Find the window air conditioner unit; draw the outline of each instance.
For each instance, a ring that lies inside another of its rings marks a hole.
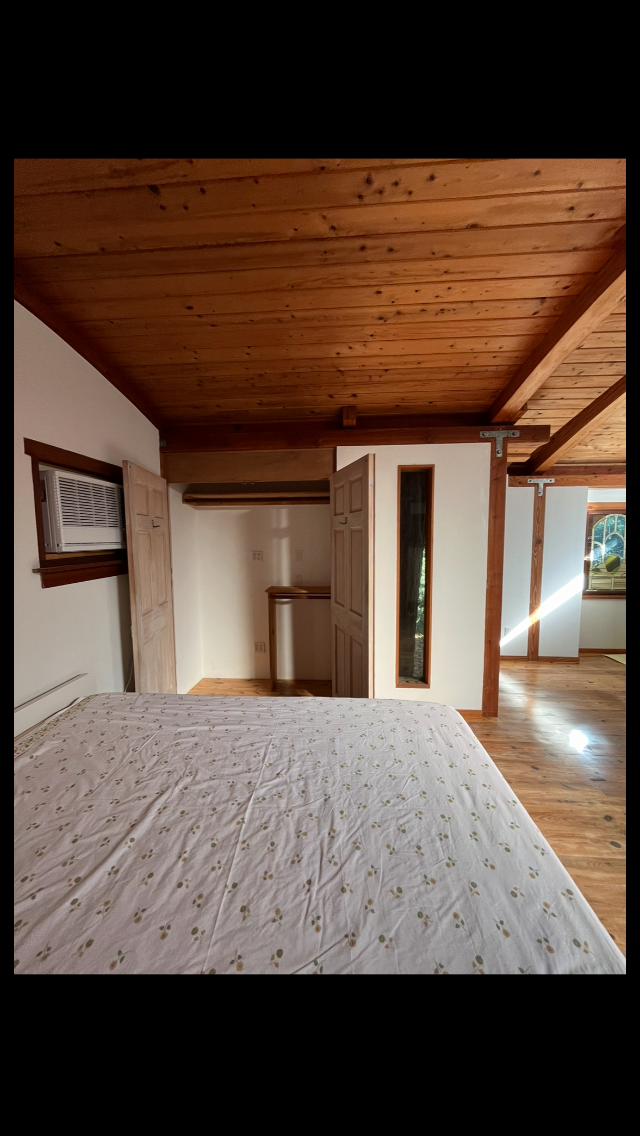
[[[125,527],[122,488],[116,484],[88,476],[51,468],[40,467],[40,480],[45,546],[48,553],[120,549],[125,548]]]

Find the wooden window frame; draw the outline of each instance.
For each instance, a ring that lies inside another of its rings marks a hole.
[[[42,587],[46,588],[126,574],[128,570],[126,549],[64,553],[47,553],[45,546],[44,529],[42,515],[39,467],[43,464],[77,473],[93,475],[122,486],[123,476],[121,467],[30,439],[24,438],[24,452],[31,458],[39,565],[33,572],[40,575]]]
[[[584,582],[582,598],[586,600],[596,599],[601,600],[626,600],[628,591],[606,592],[588,591],[586,586],[588,582],[588,575],[587,558],[589,550],[588,546],[591,517],[595,514],[606,514],[614,512],[626,515],[626,502],[587,502],[587,517],[585,537],[585,563]]]
[[[435,465],[431,464],[398,465],[397,502],[397,559],[396,582],[396,649],[395,686],[399,689],[426,689],[430,687],[431,671],[432,591],[433,547],[433,513]],[[400,677],[400,569],[401,479],[402,472],[425,471],[429,473],[427,489],[427,510],[425,516],[425,590],[427,594],[425,598],[425,624],[423,681],[409,681]]]

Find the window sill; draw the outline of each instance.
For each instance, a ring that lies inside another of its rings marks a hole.
[[[36,574],[40,574],[42,587],[46,588],[127,574],[128,568],[126,560],[122,559],[107,561],[103,560],[91,563],[56,565],[37,568],[32,570]]]
[[[582,597],[584,599],[590,599],[599,600],[603,599],[612,600],[612,599],[619,600],[626,600],[627,596],[627,592],[606,592],[583,592]]]

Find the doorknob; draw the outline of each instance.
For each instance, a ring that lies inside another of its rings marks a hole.
[[[337,523],[343,524],[347,524],[348,522],[348,518],[346,518],[342,521],[340,521]]]
[[[161,527],[161,522],[154,519],[152,519],[152,527],[156,528],[157,527]]]

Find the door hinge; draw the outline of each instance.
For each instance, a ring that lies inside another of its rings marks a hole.
[[[515,429],[507,430],[495,429],[497,430],[486,430],[480,431],[480,437],[486,439],[495,439],[496,450],[495,448],[496,457],[502,457],[503,453],[503,438],[514,438],[520,436],[520,431]]]
[[[545,484],[555,484],[555,478],[546,478],[542,477],[540,478],[528,478],[527,483],[531,485],[537,484],[538,490],[537,494],[539,497],[543,496]]]

